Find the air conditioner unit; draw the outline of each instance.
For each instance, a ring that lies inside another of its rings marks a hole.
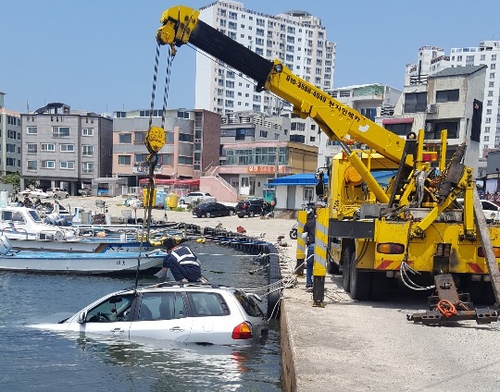
[[[432,114],[436,114],[437,112],[437,105],[435,104],[430,104],[427,109],[427,113]]]

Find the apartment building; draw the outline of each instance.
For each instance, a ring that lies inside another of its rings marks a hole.
[[[95,113],[72,110],[69,105],[62,103],[50,103],[32,113],[21,114],[22,131],[21,136],[22,145],[21,152],[22,159],[21,172],[21,188],[24,188],[25,179],[35,180],[41,188],[58,187],[67,189],[70,194],[76,195],[79,189],[92,186],[92,179],[109,176],[112,166],[112,119]]]
[[[0,175],[4,176],[4,175],[12,173],[17,173],[21,171],[21,117],[20,113],[9,110],[4,107],[5,93],[0,91]]]
[[[445,55],[444,49],[428,46],[421,47],[419,50],[417,63],[407,66],[406,77],[407,85],[424,83],[427,77],[446,68],[451,67],[486,66],[487,68],[483,89],[484,93],[483,113],[481,125],[480,152],[481,157],[485,151],[500,147],[500,72],[495,67],[500,64],[500,41],[488,40],[486,41],[481,41],[477,47],[463,47],[451,48],[449,55]]]
[[[151,122],[153,126],[161,126],[163,117],[166,140],[166,145],[158,152],[158,162],[155,168],[155,174],[158,179],[171,179],[180,180],[200,178],[202,171],[211,166],[217,166],[219,161],[220,135],[220,116],[214,113],[203,110],[182,110],[168,110],[163,113],[161,110],[146,110],[120,111],[114,112],[113,131],[113,176],[122,177],[127,179],[128,186],[139,186],[140,180],[149,174],[149,169],[147,161],[148,151],[144,143],[146,134]]]
[[[303,11],[292,11],[274,16],[246,9],[242,2],[230,1],[216,1],[200,9],[200,19],[268,60],[281,59],[295,74],[326,91],[333,87],[336,44],[327,40],[325,27],[321,23],[321,19]],[[239,111],[249,111],[262,112],[269,115],[281,114],[284,109],[290,109],[289,104],[266,92],[256,92],[254,81],[233,69],[229,69],[226,64],[207,57],[205,53],[196,53],[196,76],[195,107],[222,114]]]

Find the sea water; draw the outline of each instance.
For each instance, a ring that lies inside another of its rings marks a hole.
[[[164,347],[96,337],[63,335],[27,327],[32,324],[58,321],[72,314],[109,292],[133,286],[135,278],[116,278],[66,275],[42,275],[6,272],[0,272],[0,391],[19,391],[73,391],[156,391],[281,391],[279,334],[276,322],[272,320],[268,338],[251,347],[243,348],[219,347]],[[253,272],[260,269],[251,256],[241,254],[232,249],[211,244],[191,244],[192,248],[202,261],[203,274],[211,283],[230,285],[243,288],[256,288],[256,292],[267,283],[266,271]],[[155,283],[155,279],[140,279],[140,284]],[[262,305],[265,312],[267,306],[265,300]]]

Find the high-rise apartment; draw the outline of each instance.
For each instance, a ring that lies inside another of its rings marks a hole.
[[[483,114],[481,127],[482,131],[481,140],[481,151],[489,149],[498,148],[500,144],[500,124],[499,109],[500,87],[500,69],[496,70],[496,65],[500,63],[500,41],[481,41],[478,47],[451,48],[450,63],[452,67],[475,65],[486,65],[487,67],[484,90]]]
[[[274,16],[246,9],[243,3],[234,1],[217,1],[200,9],[200,19],[268,60],[280,59],[297,75],[324,90],[333,89],[335,54],[336,45],[326,39],[326,31],[319,18],[303,11],[290,11]],[[197,52],[196,57],[196,76],[195,107],[222,114],[241,111],[255,111],[271,115],[278,114],[289,107],[288,103],[266,92],[256,92],[254,81],[223,63],[210,58],[204,53]]]

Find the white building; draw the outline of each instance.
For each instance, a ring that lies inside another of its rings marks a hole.
[[[416,84],[425,83],[428,76],[449,67],[460,67],[486,65],[487,69],[484,85],[484,97],[481,130],[480,155],[486,150],[500,147],[500,121],[499,116],[500,80],[500,72],[495,69],[500,60],[500,41],[481,41],[478,47],[472,47],[452,48],[449,56],[445,56],[444,49],[428,46],[420,47],[417,63],[408,65],[406,73],[406,81],[405,86]]]
[[[481,127],[482,131],[481,140],[481,151],[488,149],[500,147],[500,122],[498,118],[499,112],[500,82],[500,72],[496,69],[496,65],[500,63],[500,41],[483,41],[479,43],[479,47],[451,48],[450,61],[451,66],[486,65],[488,68],[486,74],[484,89],[483,115]]]
[[[21,114],[4,108],[4,99],[5,93],[0,91],[0,175],[3,176],[10,173],[20,172],[21,166]]]
[[[271,60],[280,59],[297,75],[324,90],[331,90],[333,86],[336,44],[326,40],[326,31],[319,18],[302,11],[291,11],[274,16],[246,9],[243,3],[234,1],[217,1],[200,9],[200,19],[265,58]],[[223,114],[230,112],[251,111],[262,112],[269,115],[280,114],[283,109],[289,108],[289,104],[266,92],[256,92],[254,81],[234,70],[228,68],[226,64],[207,57],[205,53],[196,53],[196,76],[195,107]]]

